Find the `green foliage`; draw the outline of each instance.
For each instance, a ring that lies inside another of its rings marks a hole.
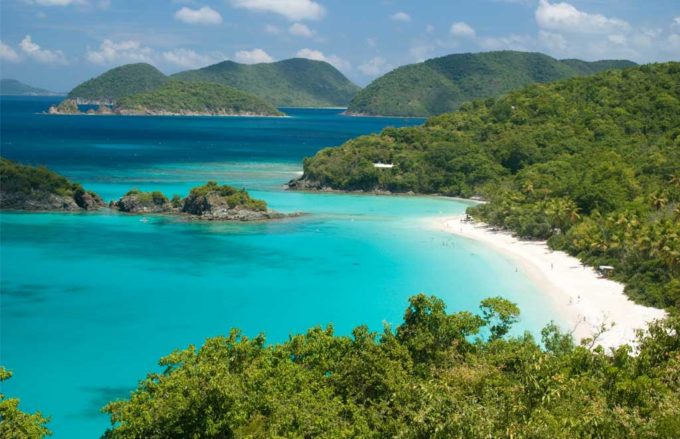
[[[350,82],[342,73],[326,62],[295,58],[272,63],[263,63],[251,65],[241,64],[231,61],[226,61],[199,69],[177,73],[171,77],[183,81],[219,83],[255,95],[278,107],[295,107],[346,106],[360,88]]]
[[[127,192],[124,196],[130,196],[135,195],[139,203],[143,204],[166,205],[169,201],[168,199],[161,191],[143,192],[135,188]]]
[[[19,409],[19,400],[15,398],[7,398],[4,394],[0,393],[0,437],[10,439],[39,439],[52,434],[46,425],[50,420],[45,418],[38,412],[33,414],[25,413]],[[0,367],[0,382],[3,382],[12,377],[12,373],[3,367]]]
[[[314,328],[277,345],[266,345],[264,335],[250,339],[234,329],[228,337],[209,338],[203,347],[177,351],[161,360],[164,372],[149,374],[129,399],[112,402],[103,409],[110,414],[112,425],[105,438],[341,438],[345,437],[464,438],[502,437],[523,438],[671,438],[680,436],[680,320],[676,316],[652,325],[647,335],[640,334],[636,356],[627,345],[607,354],[600,348],[591,351],[582,346],[574,346],[569,335],[560,333],[552,324],[544,333],[545,351],[528,335],[509,339],[498,333],[486,341],[479,334],[493,331],[485,320],[506,319],[509,328],[517,314],[515,305],[496,297],[483,302],[486,317],[465,313],[448,314],[441,300],[421,294],[411,299],[402,324],[393,332],[388,328],[378,335],[364,326],[357,327],[350,336],[335,336],[332,327]]]
[[[226,198],[226,202],[230,208],[242,208],[257,211],[267,211],[267,205],[265,201],[251,198],[245,189],[239,189],[226,185],[220,185],[214,181],[209,181],[207,184],[193,188],[187,198],[194,199],[211,195],[215,195]]]
[[[68,98],[90,101],[95,101],[114,102],[123,97],[145,92],[153,90],[159,87],[167,81],[167,77],[161,72],[150,64],[144,63],[139,63],[135,64],[129,64],[114,68],[77,86],[68,94]]]
[[[14,79],[0,79],[0,95],[17,96],[55,96],[59,94],[57,93],[44,89],[33,87]]]
[[[255,96],[223,85],[212,83],[191,83],[174,80],[170,80],[152,91],[131,95],[118,100],[117,111],[164,112],[177,114],[188,113],[215,114],[232,114],[283,115],[277,109]]]
[[[80,191],[85,192],[79,184],[70,182],[68,179],[44,167],[35,167],[22,165],[0,157],[0,191],[4,193],[11,194],[19,193],[20,194],[29,195],[34,192],[50,193],[62,196],[73,196]]]
[[[606,61],[588,62],[577,60],[560,61],[543,54],[509,51],[454,54],[398,68],[377,79],[355,96],[348,108],[348,113],[359,114],[422,117],[436,115],[457,109],[462,103],[477,99],[494,98],[533,83],[544,83],[575,76],[583,76],[609,69],[635,66],[631,61]]]
[[[434,193],[465,196],[481,195],[490,202],[471,209],[469,213],[485,222],[511,230],[524,239],[548,239],[553,248],[564,250],[592,265],[612,265],[614,278],[626,283],[629,296],[642,303],[661,307],[680,306],[680,63],[667,63],[604,72],[591,77],[568,79],[545,85],[533,85],[499,99],[467,103],[455,112],[432,118],[422,127],[384,130],[381,134],[354,139],[337,148],[324,149],[304,162],[304,179],[319,186],[350,190]],[[392,169],[376,169],[374,162],[393,163]]]

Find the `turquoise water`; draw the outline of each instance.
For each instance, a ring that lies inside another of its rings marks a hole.
[[[501,294],[519,303],[524,313],[518,329],[535,331],[557,315],[513,262],[477,244],[425,228],[420,218],[464,212],[466,202],[438,198],[296,193],[283,191],[280,186],[301,171],[301,160],[319,149],[384,127],[418,124],[420,120],[347,118],[332,110],[289,110],[292,117],[284,119],[233,118],[51,117],[34,114],[50,102],[38,99],[2,99],[2,155],[22,162],[46,164],[112,200],[133,187],[185,194],[191,186],[212,179],[246,188],[278,210],[307,212],[302,218],[259,224],[199,224],[152,216],[147,224],[134,217],[107,212],[94,214],[0,214],[0,343],[0,362],[16,374],[3,385],[3,393],[20,396],[22,407],[53,416],[50,425],[57,438],[96,438],[107,428],[108,418],[98,412],[107,401],[125,396],[148,371],[154,370],[157,360],[171,351],[239,327],[250,336],[265,332],[272,343],[313,326],[333,323],[338,333],[348,334],[354,326],[365,323],[378,331],[384,322],[399,324],[409,296],[421,292],[440,295],[452,310],[476,310],[481,298]]]

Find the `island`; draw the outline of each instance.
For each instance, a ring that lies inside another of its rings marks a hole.
[[[299,213],[285,214],[269,210],[265,201],[251,198],[247,191],[226,185],[220,185],[216,182],[210,181],[206,184],[192,189],[187,197],[183,199],[176,195],[169,199],[160,191],[144,192],[134,189],[130,191],[117,201],[110,203],[110,208],[126,213],[135,214],[163,214],[176,215],[192,220],[219,221],[260,221],[300,216]]]
[[[285,214],[269,209],[265,201],[252,198],[245,189],[239,189],[226,185],[220,185],[214,181],[210,181],[204,185],[193,188],[185,199],[176,194],[170,199],[159,191],[145,192],[135,189],[129,191],[117,201],[111,201],[108,206],[112,210],[127,214],[142,215],[157,214],[174,216],[190,220],[219,221],[261,221],[297,217],[300,213]],[[93,192],[84,190],[82,186],[44,167],[37,167],[19,164],[4,158],[0,158],[0,210],[33,211],[66,211],[70,212],[99,210],[107,206],[100,196]]]
[[[86,114],[105,115],[188,116],[263,116],[280,117],[285,115],[258,97],[224,85],[213,83],[189,82],[170,80],[154,90],[135,94],[118,99],[114,105],[100,104],[96,110],[92,109],[88,110]],[[48,113],[66,115],[85,114],[80,110],[76,99],[67,99],[57,105],[49,108]]]
[[[294,58],[270,63],[242,64],[229,60],[194,70],[180,72],[167,76],[155,67],[147,63],[126,64],[109,70],[96,77],[77,85],[66,98],[75,100],[78,105],[88,104],[114,106],[123,98],[159,89],[169,81],[176,81],[220,84],[257,97],[276,107],[346,107],[360,89],[332,65],[326,62],[302,58]]]
[[[34,87],[18,80],[6,78],[0,80],[0,95],[5,96],[58,96],[63,94],[40,88]]]
[[[60,175],[43,167],[37,167],[22,165],[0,157],[0,209],[34,211],[67,211],[71,212],[96,210],[105,206],[103,199],[93,192],[84,190],[80,184],[72,182]]]

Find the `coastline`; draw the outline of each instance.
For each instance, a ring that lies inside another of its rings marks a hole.
[[[614,348],[626,343],[634,344],[636,330],[645,328],[650,321],[663,318],[666,311],[637,304],[630,300],[624,293],[624,284],[599,276],[593,268],[582,265],[578,259],[560,251],[551,250],[544,241],[525,241],[517,239],[507,232],[495,230],[483,223],[463,221],[464,215],[430,218],[425,220],[426,226],[479,242],[517,261],[522,271],[549,297],[567,325],[566,330],[570,331],[577,343],[582,339],[592,337],[602,324],[615,325],[598,337],[596,344],[608,348]]]

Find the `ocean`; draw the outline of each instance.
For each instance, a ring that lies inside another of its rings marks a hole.
[[[0,103],[0,155],[22,163],[46,165],[103,196],[109,202],[133,188],[185,195],[191,187],[210,180],[245,188],[255,197],[266,200],[271,208],[284,212],[305,212],[303,217],[265,223],[190,223],[162,216],[137,217],[105,211],[97,213],[27,213],[5,212],[0,214],[0,364],[13,371],[15,377],[2,384],[2,393],[20,398],[22,409],[50,415],[55,438],[95,438],[103,434],[110,422],[99,410],[110,400],[127,397],[147,372],[158,370],[158,359],[190,344],[200,345],[207,337],[228,334],[230,328],[239,328],[250,337],[264,332],[271,344],[314,326],[332,324],[338,334],[348,334],[361,323],[380,331],[385,323],[399,325],[409,297],[420,292],[441,296],[450,311],[477,311],[480,299],[498,294],[517,302],[524,313],[514,333],[529,331],[535,335],[549,320],[561,321],[557,312],[513,261],[477,243],[423,227],[423,218],[463,213],[471,203],[447,198],[287,192],[282,185],[301,173],[303,158],[357,136],[377,132],[385,127],[421,125],[422,119],[345,117],[336,109],[284,109],[288,118],[53,116],[41,114],[55,98],[1,98]]]

